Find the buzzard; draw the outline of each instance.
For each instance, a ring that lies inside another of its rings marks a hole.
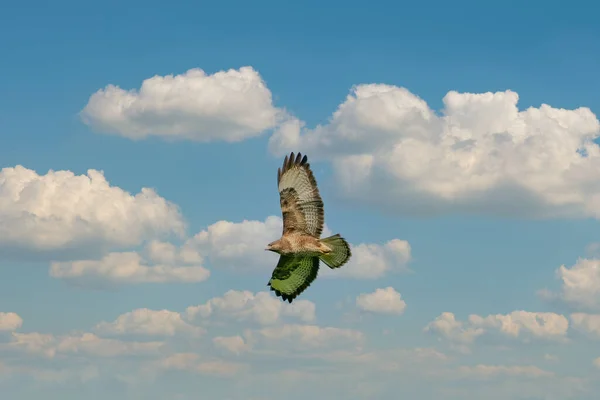
[[[283,220],[283,230],[281,238],[267,245],[266,250],[273,251],[281,256],[268,284],[274,293],[290,303],[299,295],[316,279],[319,268],[319,262],[323,261],[329,268],[334,269],[338,268],[345,264],[351,257],[351,250],[345,239],[338,234],[326,238],[320,239],[324,222],[324,213],[323,204],[317,185],[306,156],[299,153],[295,156],[293,152],[283,161],[283,167],[278,169],[277,179]]]

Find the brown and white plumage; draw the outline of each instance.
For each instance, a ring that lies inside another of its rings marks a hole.
[[[324,221],[324,215],[323,202],[320,196],[316,181],[307,161],[307,156],[302,157],[301,152],[294,158],[293,151],[288,159],[287,155],[284,160],[283,168],[278,168],[278,187],[283,219],[283,234],[296,232],[310,235],[318,239],[322,232]]]
[[[277,295],[290,302],[306,289],[317,277],[320,260],[324,261],[330,268],[339,268],[349,260],[351,253],[348,243],[338,234],[328,238],[320,239],[324,223],[324,209],[315,178],[306,157],[298,153],[296,157],[292,151],[290,157],[286,156],[282,167],[278,169],[278,185],[283,221],[283,228],[282,237],[278,240],[269,244],[267,250],[276,252],[280,254],[280,259],[268,284]]]

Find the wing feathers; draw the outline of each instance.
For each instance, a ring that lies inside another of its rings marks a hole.
[[[323,203],[319,193],[316,181],[307,161],[307,156],[300,153],[296,155],[292,152],[289,156],[286,156],[283,163],[283,167],[278,169],[278,187],[280,194],[280,199],[284,223],[284,234],[294,232],[294,231],[311,235],[318,238],[322,232],[324,217]]]
[[[286,256],[282,255],[273,273],[268,285],[275,294],[290,303],[307,288],[317,277],[319,266],[319,257],[302,257]]]

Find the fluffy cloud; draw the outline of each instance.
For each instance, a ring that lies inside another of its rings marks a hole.
[[[405,272],[409,271],[407,265],[411,258],[411,245],[406,241],[398,239],[393,239],[382,245],[361,243],[357,245],[351,245],[352,251],[352,257],[348,263],[338,270],[332,270],[328,268],[322,268],[322,277],[344,277],[356,279],[377,279],[382,277],[391,272]]]
[[[469,315],[469,323],[474,326],[486,329],[493,329],[498,330],[504,334],[510,336],[517,337],[523,334],[528,334],[534,337],[543,338],[563,338],[566,334],[569,326],[567,318],[556,313],[540,312],[514,311],[509,314],[504,315],[500,314],[492,315],[485,317],[474,315]]]
[[[600,315],[596,315],[583,313],[575,313],[570,316],[572,325],[575,329],[592,334],[600,338]]]
[[[212,339],[215,347],[222,349],[234,354],[240,354],[249,350],[250,346],[246,343],[243,337],[239,336],[235,336],[225,337],[219,336]]]
[[[515,366],[493,365],[486,365],[480,364],[473,367],[465,366],[460,367],[459,372],[465,376],[481,378],[485,379],[504,375],[511,376],[517,376],[533,378],[550,377],[555,375],[553,372],[547,371],[535,366]]]
[[[153,283],[176,282],[200,282],[209,278],[210,272],[199,264],[203,261],[201,255],[196,251],[186,246],[179,249],[169,243],[151,241],[146,248],[143,255],[136,252],[121,252],[109,253],[99,260],[81,260],[66,262],[53,262],[50,267],[50,276],[81,284],[108,283]]]
[[[401,295],[392,287],[388,287],[384,289],[377,289],[372,293],[364,293],[359,295],[356,299],[356,306],[362,310],[377,313],[402,315],[406,307],[405,301],[401,299]]]
[[[287,304],[276,298],[268,292],[259,292],[255,294],[248,291],[240,291],[230,290],[221,297],[216,297],[209,300],[204,304],[188,307],[186,311],[187,316],[191,319],[205,318],[229,318],[241,321],[250,321],[265,325],[273,324],[280,321],[282,317],[290,317],[298,319],[305,322],[309,322],[315,320],[315,304],[307,300],[298,300],[291,304]]]
[[[45,175],[39,175],[34,171],[17,165],[13,168],[3,168],[0,172],[0,246],[4,255],[21,255],[32,250],[48,252],[66,250],[80,252],[84,249],[101,250],[110,246],[122,247],[138,245],[144,240],[171,233],[184,234],[184,223],[177,207],[156,194],[152,189],[144,188],[135,196],[117,187],[111,186],[100,171],[88,170],[87,175],[76,175],[69,171],[50,171]]]
[[[263,221],[244,221],[237,223],[226,221],[218,221],[196,235],[189,241],[189,245],[198,248],[200,252],[208,258],[212,267],[219,268],[233,268],[244,271],[274,269],[278,258],[271,253],[264,250],[266,244],[280,237],[282,229],[282,219],[277,216],[269,216]],[[323,267],[320,271],[320,276],[327,277],[346,277],[358,279],[372,279],[379,278],[392,271],[403,271],[408,270],[406,266],[411,257],[411,248],[408,242],[394,238],[383,245],[373,244],[364,244],[352,245],[352,259],[341,269],[333,271]],[[323,237],[331,234],[330,228],[325,227]]]
[[[52,358],[59,354],[83,354],[96,357],[116,357],[126,355],[156,355],[163,346],[163,342],[128,342],[112,339],[101,338],[91,333],[78,333],[57,337],[51,334],[34,333],[13,333],[11,341],[3,347],[25,352],[30,354]]]
[[[266,327],[259,330],[245,332],[248,342],[252,344],[261,342],[266,343],[270,346],[274,346],[278,344],[282,345],[289,349],[307,350],[323,348],[328,348],[354,346],[360,348],[365,338],[363,333],[355,330],[330,327],[322,327],[314,325],[285,324],[274,326]]]
[[[22,318],[18,314],[11,312],[5,313],[7,312],[0,312],[0,331],[13,331],[21,327],[23,322]]]
[[[245,270],[262,270],[275,267],[278,259],[264,250],[267,244],[278,238],[281,234],[282,228],[282,218],[275,216],[269,216],[263,221],[251,221],[245,220],[238,223],[221,220],[209,226],[191,239],[190,243],[198,248],[210,261],[211,266],[215,268],[232,268],[241,267]]]
[[[425,327],[425,331],[430,331],[438,334],[452,341],[463,343],[470,343],[477,337],[485,333],[499,333],[508,337],[520,337],[526,340],[532,338],[565,340],[569,324],[567,318],[561,315],[553,313],[541,313],[522,311],[515,311],[505,315],[501,314],[489,315],[485,317],[473,314],[469,316],[467,324],[456,320],[454,314],[446,312],[442,314]]]
[[[180,313],[166,310],[151,310],[143,307],[121,315],[114,322],[102,322],[97,325],[95,329],[100,333],[117,335],[140,335],[163,336],[173,336],[179,333],[190,334],[196,336],[206,333],[203,328],[192,326],[183,319]]]
[[[432,332],[444,337],[452,341],[462,343],[472,343],[476,337],[484,333],[484,329],[471,326],[466,326],[463,322],[456,320],[455,315],[449,312],[444,312],[433,321],[428,324],[424,329],[425,332]]]
[[[231,69],[208,75],[201,69],[191,69],[180,75],[157,76],[144,80],[139,90],[126,90],[114,85],[109,85],[93,94],[81,114],[83,121],[98,131],[117,134],[133,139],[141,139],[151,136],[158,136],[171,139],[186,139],[204,142],[217,140],[235,142],[260,135],[264,131],[275,126],[279,119],[285,117],[285,113],[273,106],[271,93],[257,71],[250,67],[243,67],[238,70]]]
[[[512,91],[479,94],[450,92],[443,98],[444,108],[440,116],[421,99],[404,88],[382,84],[356,85],[326,124],[308,130],[300,120],[290,120],[281,125],[270,139],[269,145],[273,154],[280,156],[292,150],[308,153],[314,159],[329,159],[332,163],[336,180],[343,195],[350,199],[368,203],[394,211],[415,213],[470,212],[512,215],[531,217],[600,217],[600,187],[596,184],[600,167],[600,148],[592,141],[599,134],[600,123],[590,109],[584,107],[573,110],[557,109],[545,104],[522,111],[517,108],[518,94]]]
[[[547,290],[543,290],[540,292],[543,297],[551,299],[558,298],[576,308],[596,309],[600,309],[600,259],[579,259],[576,264],[569,268],[563,265],[555,272],[562,283],[561,289],[559,293],[553,293]]]

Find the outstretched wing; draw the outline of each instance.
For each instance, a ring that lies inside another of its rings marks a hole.
[[[268,284],[278,297],[279,295],[284,301],[286,300],[290,303],[308,287],[317,277],[319,266],[319,257],[298,257],[281,255],[277,265]]]
[[[289,157],[286,156],[282,168],[278,168],[278,186],[283,219],[283,234],[297,232],[307,234],[319,238],[322,232],[324,220],[324,215],[323,202],[320,196],[316,181],[310,168],[306,155],[303,157],[299,152],[295,158],[293,151]]]

